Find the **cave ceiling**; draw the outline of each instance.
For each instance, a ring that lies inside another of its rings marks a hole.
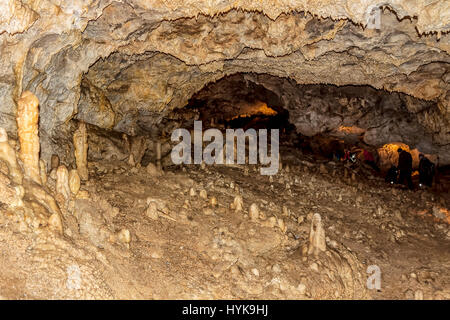
[[[300,132],[310,133],[322,130],[324,121],[327,129],[340,108],[351,109],[353,100],[327,107],[325,115],[320,113],[321,103],[308,112],[329,120],[316,121],[320,126],[308,127],[304,120],[308,111],[297,94],[302,85],[361,86],[379,98],[379,90],[387,93],[384,102],[371,109],[373,113],[387,108],[390,102],[394,105],[391,119],[407,119],[393,128],[392,124],[382,127],[387,136],[394,131],[397,138],[439,153],[450,163],[450,35],[450,1],[383,1],[378,30],[367,25],[367,15],[379,2],[369,0],[351,1],[212,1],[146,1],[142,0],[114,1],[109,0],[57,1],[7,0],[0,3],[0,106],[0,124],[14,137],[16,102],[23,89],[33,91],[40,100],[40,130],[43,157],[47,157],[58,148],[57,143],[70,128],[70,120],[79,119],[100,127],[134,135],[158,123],[167,114],[188,104],[190,98],[207,86],[228,76],[238,74],[272,92],[290,113],[291,120]],[[365,138],[376,145],[381,130]],[[373,128],[374,123],[367,123],[366,129]]]

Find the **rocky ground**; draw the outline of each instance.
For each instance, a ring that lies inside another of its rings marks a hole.
[[[153,166],[135,167],[120,161],[90,162],[90,179],[68,203],[56,197],[63,214],[63,235],[53,230],[39,215],[39,204],[13,210],[0,206],[0,297],[6,299],[65,298],[101,299],[105,298],[158,299],[450,299],[450,222],[448,193],[431,190],[408,191],[398,186],[391,186],[362,167],[355,171],[338,163],[315,160],[294,150],[284,150],[283,169],[275,176],[260,176],[257,166],[186,166],[182,168],[168,167],[162,173]],[[326,236],[326,251],[308,255],[312,216],[320,213]],[[381,290],[369,290],[366,286],[369,265],[377,265],[381,272]],[[48,188],[50,193],[54,183],[49,176]]]

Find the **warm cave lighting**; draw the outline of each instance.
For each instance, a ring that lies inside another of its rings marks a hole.
[[[273,116],[277,115],[277,112],[271,108],[267,106],[266,102],[257,101],[253,104],[244,104],[244,105],[240,107],[241,113],[238,115],[234,116],[231,120],[238,119],[236,118],[241,118],[250,117],[256,115]]]
[[[0,300],[42,299],[83,300],[87,299],[150,300],[144,313],[150,319],[161,312],[166,319],[284,319],[283,310],[305,319],[304,307],[312,307],[313,317],[320,317],[323,310],[339,308],[287,303],[274,307],[271,300],[450,300],[450,0],[207,0],[0,0]],[[378,306],[368,306],[362,314],[349,310],[341,313],[365,315]],[[57,314],[52,308],[38,312],[33,305],[34,314]],[[13,315],[27,308],[13,306]],[[428,313],[433,307],[421,306]]]

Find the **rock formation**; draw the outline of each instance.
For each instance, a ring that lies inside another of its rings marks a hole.
[[[10,145],[8,140],[8,136],[4,128],[0,128],[0,160],[4,161],[8,168],[9,173],[11,176],[14,183],[21,185],[22,183],[23,175],[19,167],[17,162],[16,153],[12,146]]]
[[[52,152],[67,158],[67,148],[71,143],[69,121],[74,118],[103,128],[134,135],[151,131],[171,110],[185,106],[190,98],[207,84],[237,73],[256,73],[261,75],[257,82],[273,93],[285,92],[287,86],[305,84],[365,85],[392,93],[406,93],[405,111],[422,125],[418,128],[428,135],[425,147],[441,154],[441,163],[450,163],[449,138],[448,130],[450,113],[449,96],[449,3],[443,0],[433,2],[389,0],[380,8],[377,1],[322,2],[318,3],[303,0],[259,1],[211,1],[206,5],[197,1],[172,1],[170,6],[161,2],[134,0],[124,3],[105,0],[71,1],[63,0],[58,6],[48,0],[30,3],[19,0],[7,0],[1,7],[0,32],[2,59],[0,69],[4,76],[0,82],[0,125],[15,137],[15,103],[22,88],[33,91],[41,102],[40,116],[42,156],[48,163]],[[315,107],[307,113],[319,126],[305,127],[303,119],[292,119],[301,131],[316,131],[337,121],[333,110],[321,110]],[[376,136],[389,134],[388,126],[382,130],[377,128],[366,133],[366,141],[379,145]],[[395,133],[403,140],[415,132],[404,126],[398,126],[405,129]],[[292,109],[299,100],[290,94],[283,94]],[[373,11],[380,23],[372,24]],[[419,148],[422,142],[410,137]]]
[[[25,91],[18,102],[17,115],[17,121],[18,135],[20,143],[20,148],[19,157],[23,164],[25,176],[37,183],[41,183],[39,163],[39,157],[40,145],[38,128],[39,114],[39,102],[37,98],[32,92]]]
[[[73,142],[75,151],[75,155],[77,170],[81,179],[85,181],[88,180],[87,158],[88,154],[88,142],[87,137],[86,124],[80,121],[79,127],[74,134],[73,138]]]
[[[309,239],[309,243],[308,254],[313,254],[317,256],[319,253],[326,250],[325,233],[322,223],[320,214],[315,213],[317,214],[314,214],[311,222],[311,226]]]

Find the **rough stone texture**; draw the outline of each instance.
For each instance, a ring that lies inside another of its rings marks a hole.
[[[236,74],[220,80],[204,88],[193,96],[189,105],[200,109],[202,120],[213,118],[220,122],[229,120],[236,116],[249,113],[248,104],[258,107],[257,101],[266,101],[272,109],[276,110],[281,115],[288,110],[289,122],[295,125],[298,132],[309,137],[319,134],[331,134],[348,139],[349,133],[353,133],[356,142],[358,136],[362,136],[363,140],[368,144],[380,147],[388,143],[401,141],[426,153],[440,153],[441,157],[445,162],[449,162],[450,152],[449,144],[450,140],[450,134],[443,135],[435,131],[426,120],[430,115],[439,112],[436,103],[416,98],[400,93],[391,93],[366,86],[346,86],[338,87],[326,85],[300,85],[288,79],[265,75],[249,74]]]
[[[173,108],[183,107],[191,96],[208,83],[238,72],[254,72],[289,78],[300,84],[370,85],[378,89],[401,92],[436,103],[437,107],[423,113],[423,120],[432,131],[437,144],[448,145],[449,115],[449,57],[450,3],[444,0],[432,2],[391,0],[384,3],[390,8],[384,9],[379,30],[366,28],[369,15],[376,1],[323,1],[319,3],[304,0],[266,1],[147,1],[137,0],[122,2],[107,0],[63,1],[30,1],[8,0],[0,5],[0,51],[3,58],[0,63],[0,101],[1,109],[0,126],[4,126],[10,134],[15,134],[15,102],[23,90],[29,90],[36,94],[41,103],[40,133],[43,159],[48,160],[54,151],[65,158],[70,153],[65,147],[68,142],[69,120],[75,117],[84,119],[90,115],[94,124],[133,134],[136,129],[153,127]]]

